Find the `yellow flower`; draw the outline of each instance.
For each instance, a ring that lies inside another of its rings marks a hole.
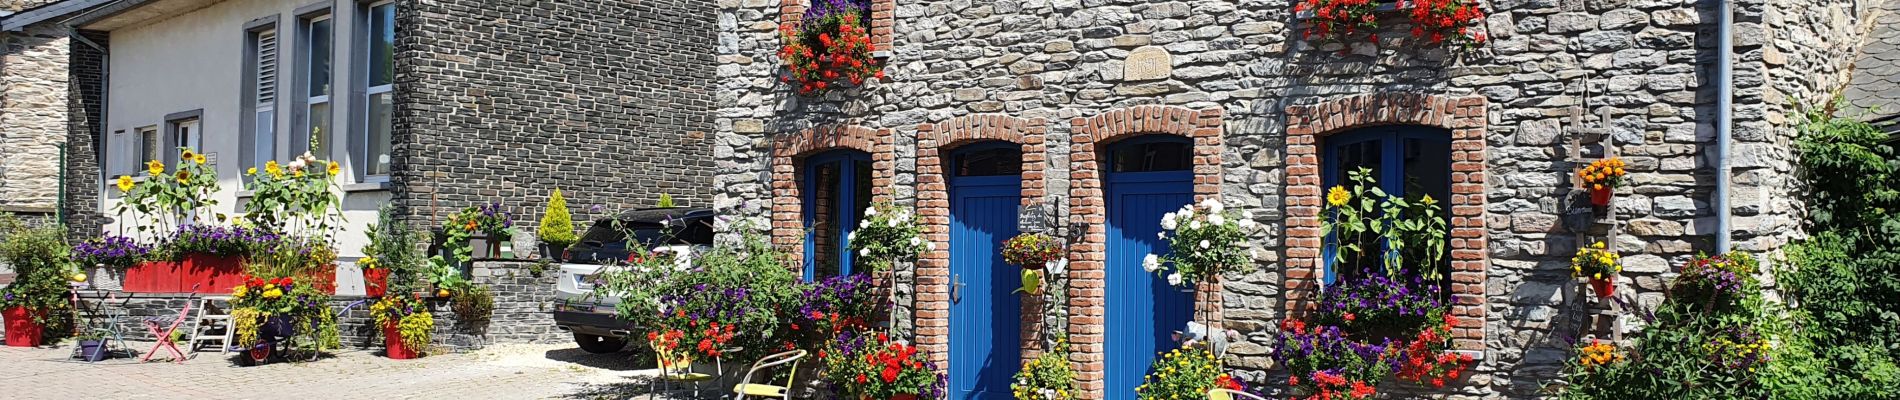
[[[133,188],[134,184],[133,180],[130,176],[123,175],[118,178],[117,183],[117,187],[123,192],[129,192]]]
[[[176,172],[176,179],[178,183],[183,184],[188,183],[191,176],[190,172],[185,170],[180,170]]]
[[[233,298],[242,298],[246,296],[248,292],[248,287],[244,285],[237,285],[233,290]]]
[[[1334,186],[1329,192],[1327,196],[1328,203],[1336,207],[1342,207],[1350,200],[1351,194],[1341,186]]]
[[[329,161],[327,168],[327,173],[332,176],[338,175],[340,172],[340,163],[333,161]]]
[[[281,297],[284,293],[278,289],[273,288],[266,291],[263,296],[268,299],[273,299]]]
[[[164,164],[157,160],[147,161],[147,172],[152,176],[157,176],[164,173]]]
[[[304,176],[305,174],[306,173],[302,170],[296,170],[295,172],[295,176],[300,177]]]
[[[1595,243],[1591,246],[1597,249],[1604,249],[1606,246],[1604,242],[1599,241]]]
[[[195,154],[191,159],[195,164],[204,165],[208,160],[206,156],[202,154]]]
[[[282,177],[282,170],[279,164],[275,160],[271,160],[266,163],[265,167],[265,171],[274,177]]]
[[[256,175],[257,171],[257,167],[251,167],[246,170],[246,175]]]

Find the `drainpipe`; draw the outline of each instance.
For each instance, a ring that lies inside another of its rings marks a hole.
[[[1725,253],[1731,250],[1732,230],[1729,200],[1729,188],[1731,184],[1731,146],[1734,87],[1732,56],[1734,49],[1733,40],[1732,0],[1715,0],[1717,4],[1716,63],[1715,80],[1717,84],[1716,102],[1716,144],[1715,155],[1716,167],[1714,192],[1710,203],[1716,214],[1715,241],[1717,253]]]

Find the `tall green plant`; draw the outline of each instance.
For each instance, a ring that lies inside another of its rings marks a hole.
[[[1378,257],[1378,263],[1388,276],[1398,277],[1407,268],[1417,270],[1422,278],[1435,281],[1444,277],[1448,226],[1446,219],[1441,215],[1438,200],[1426,195],[1411,200],[1386,193],[1372,176],[1370,169],[1362,168],[1348,173],[1348,184],[1331,188],[1325,195],[1325,209],[1321,215],[1322,235],[1334,238],[1326,245],[1332,248],[1335,265],[1366,265],[1370,257]]]
[[[559,250],[572,245],[578,241],[574,224],[565,199],[560,189],[557,188],[551,193],[546,211],[541,218],[537,233],[540,240]]]
[[[362,249],[366,256],[376,268],[385,268],[391,272],[387,283],[389,293],[398,294],[412,293],[416,290],[422,288],[421,283],[426,281],[425,274],[432,265],[423,251],[423,244],[426,239],[423,233],[417,232],[406,223],[394,217],[391,207],[386,206],[379,209],[377,222],[366,230],[368,244]]]
[[[65,299],[68,277],[77,272],[69,257],[70,248],[65,241],[63,225],[51,224],[32,226],[22,223],[10,214],[0,212],[0,262],[11,266],[17,276],[15,281],[0,290],[0,309],[23,307],[35,311],[34,319],[44,325],[63,315],[57,311],[69,306]]]
[[[254,193],[245,205],[245,219],[254,226],[278,233],[291,234],[329,240],[342,223],[341,202],[335,191],[335,177],[341,173],[341,166],[339,162],[320,160],[306,152],[283,167],[273,160],[267,162],[262,172],[253,167],[245,172],[252,179],[248,186]]]

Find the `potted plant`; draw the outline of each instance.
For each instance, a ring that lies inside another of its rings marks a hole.
[[[1069,351],[1066,339],[1058,339],[1053,349],[1028,362],[1014,375],[1011,386],[1011,391],[1015,400],[1071,400],[1075,398],[1074,375],[1069,358]]]
[[[1172,350],[1163,354],[1155,362],[1150,370],[1154,372],[1147,375],[1142,385],[1138,386],[1136,390],[1138,398],[1146,400],[1185,399],[1204,398],[1209,391],[1216,388],[1243,391],[1244,387],[1233,377],[1221,371],[1220,363],[1211,350],[1198,346]]]
[[[1043,271],[1048,264],[1061,258],[1066,251],[1058,239],[1041,233],[1024,233],[1011,238],[1004,243],[1003,256],[1007,263],[1022,267],[1022,288],[1018,291],[1033,295],[1040,295],[1044,278]]]
[[[781,26],[781,41],[784,45],[778,55],[787,68],[786,74],[780,77],[781,82],[794,85],[800,95],[820,95],[847,82],[853,86],[861,85],[865,79],[883,79],[882,64],[873,57],[871,28],[865,18],[869,14],[862,3],[845,0],[828,0],[814,4],[806,10],[799,24],[785,24]]]
[[[66,245],[63,226],[53,224],[28,228],[8,214],[0,213],[0,258],[0,264],[10,265],[16,274],[16,280],[0,290],[0,319],[4,319],[7,346],[28,347],[41,345],[43,328],[65,314],[59,311],[71,306],[66,300],[69,279],[79,276],[70,266],[69,249]]]
[[[915,400],[921,397],[932,399],[942,398],[945,384],[934,363],[929,362],[915,347],[903,342],[892,341],[886,333],[866,334],[847,331],[840,334],[825,360],[829,382],[847,398],[866,400]]]
[[[567,203],[561,191],[557,188],[551,193],[547,208],[540,221],[537,234],[541,242],[541,247],[540,251],[542,258],[561,262],[566,260],[566,248],[578,242],[576,231]]]
[[[1602,208],[1608,207],[1611,203],[1615,188],[1620,187],[1626,174],[1624,161],[1619,158],[1606,158],[1592,163],[1578,173],[1584,187],[1591,192],[1591,202],[1595,207]]]
[[[84,332],[75,336],[77,346],[79,350],[79,354],[81,359],[87,362],[95,362],[103,360],[109,357],[110,352],[106,345],[105,335],[103,332],[93,331],[91,332]]]
[[[1580,249],[1572,259],[1573,269],[1573,276],[1588,279],[1596,294],[1600,297],[1606,298],[1613,295],[1615,287],[1614,280],[1616,276],[1622,269],[1619,255],[1606,249],[1606,244],[1600,241],[1588,247]]]
[[[501,244],[508,239],[508,229],[512,223],[511,216],[499,202],[491,202],[480,206],[470,206],[457,213],[450,216],[446,229],[451,247],[456,242],[464,242],[469,252],[468,259],[487,259],[499,257],[501,253]]]
[[[309,277],[280,276],[272,278],[252,277],[232,289],[230,304],[234,348],[247,349],[252,361],[261,362],[268,358],[278,343],[300,333],[311,334],[319,351],[325,347],[334,346],[338,343],[335,318],[328,305],[330,294],[311,282]],[[270,272],[273,268],[252,264],[251,270],[260,274]]]
[[[419,358],[422,350],[429,345],[434,324],[433,316],[418,296],[385,296],[371,306],[371,311],[385,338],[386,354],[389,358],[397,360]]]
[[[139,243],[134,238],[115,235],[109,235],[84,241],[74,246],[73,258],[80,268],[92,271],[90,284],[94,289],[111,290],[121,290],[127,270],[137,264],[150,252],[150,248]]]

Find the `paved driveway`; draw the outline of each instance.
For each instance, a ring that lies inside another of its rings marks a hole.
[[[372,351],[344,350],[333,357],[304,364],[281,363],[255,367],[237,367],[230,358],[204,352],[182,365],[158,362],[139,364],[132,360],[114,359],[94,364],[64,361],[71,348],[22,348],[0,347],[0,397],[15,399],[384,399],[410,398],[440,400],[569,398],[600,399],[648,398],[643,392],[652,370],[638,370],[630,353],[592,356],[570,345],[498,345],[467,353],[432,356],[414,360],[389,360]],[[135,344],[142,351],[150,344]]]

